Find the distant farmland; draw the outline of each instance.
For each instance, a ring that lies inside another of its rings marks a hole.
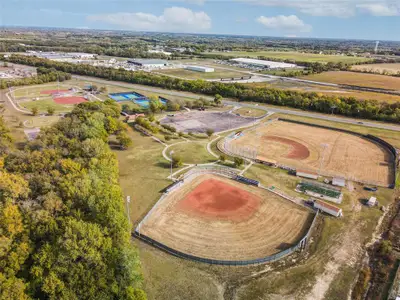
[[[358,65],[352,66],[352,70],[369,71],[377,72],[378,73],[382,73],[386,72],[389,74],[396,74],[400,73],[400,63],[391,63],[393,64],[387,63],[389,64],[374,64]]]
[[[354,72],[334,71],[324,72],[319,74],[315,74],[301,77],[303,79],[332,83],[341,84],[353,85],[367,87],[380,88],[387,89],[400,90],[400,78],[385,76],[384,75],[368,74]]]
[[[230,52],[213,52],[209,54],[216,54],[228,56],[243,57],[252,57],[256,58],[262,56],[269,58],[283,59],[287,59],[295,61],[318,62],[332,62],[336,63],[340,62],[347,63],[365,62],[370,61],[370,59],[359,57],[347,56],[333,55],[315,54],[309,53],[274,51],[260,51],[256,52],[236,51]]]

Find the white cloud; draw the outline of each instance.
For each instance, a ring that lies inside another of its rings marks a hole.
[[[390,5],[390,6],[383,4],[362,4],[357,6],[364,11],[374,16],[396,16],[400,14],[400,4],[396,6],[394,5]]]
[[[376,16],[391,16],[400,15],[400,4],[399,0],[236,0],[236,1],[259,5],[290,8],[295,9],[302,13],[317,16],[331,16],[344,18],[353,16],[360,12],[367,13]]]
[[[87,21],[99,22],[116,25],[122,29],[128,29],[140,31],[167,31],[190,32],[206,31],[211,28],[211,19],[204,11],[196,12],[189,9],[181,7],[173,7],[165,9],[162,15],[158,16],[151,14],[141,12],[133,13],[119,13],[92,15],[87,17]]]
[[[285,15],[278,15],[280,16],[270,17],[261,16],[255,20],[261,24],[270,29],[274,29],[280,31],[289,32],[293,33],[294,32],[309,32],[312,30],[312,26],[305,23],[295,15],[283,16]]]

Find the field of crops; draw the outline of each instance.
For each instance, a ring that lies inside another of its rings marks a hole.
[[[400,71],[400,63],[389,63],[385,64],[372,64],[358,65],[352,66],[352,70],[369,71],[375,72],[377,73],[394,74],[398,74]]]
[[[256,58],[260,56],[271,58],[284,59],[288,59],[296,61],[319,62],[336,62],[334,63],[342,62],[346,63],[365,62],[369,61],[369,59],[360,57],[347,56],[335,55],[330,55],[307,53],[303,53],[291,51],[285,52],[281,51],[259,51],[255,52],[237,51],[232,51],[230,52],[214,52],[211,54],[217,54],[229,56],[242,57],[252,57]]]
[[[356,85],[359,86],[400,90],[400,78],[381,75],[371,74],[367,74],[354,72],[334,71],[324,72],[319,74],[315,74],[301,77],[303,79],[324,82],[340,84]]]

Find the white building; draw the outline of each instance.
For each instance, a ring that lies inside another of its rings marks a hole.
[[[334,216],[337,217],[341,217],[343,216],[342,209],[335,206],[327,203],[323,201],[319,200],[315,200],[314,204],[314,208],[318,209],[324,212]]]
[[[163,67],[168,65],[168,63],[166,60],[156,59],[130,59],[129,58],[128,63],[131,64],[142,67],[149,68],[158,68]]]
[[[341,178],[333,178],[332,183],[332,185],[343,187],[345,187],[346,182],[345,179]]]
[[[188,70],[200,72],[210,73],[215,71],[214,68],[209,67],[197,66],[185,66],[185,69]]]
[[[278,62],[263,60],[254,59],[246,58],[236,58],[234,59],[230,59],[230,61],[241,64],[246,65],[257,67],[260,67],[270,69],[277,69],[292,68],[296,68],[297,66],[296,64],[292,64],[288,63]]]
[[[317,180],[318,178],[319,177],[317,173],[303,170],[296,170],[296,176]]]
[[[376,205],[377,203],[377,198],[375,197],[370,197],[370,198],[367,203],[367,205],[371,207]]]

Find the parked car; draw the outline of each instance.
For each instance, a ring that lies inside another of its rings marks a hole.
[[[378,188],[376,187],[371,187],[365,186],[364,189],[365,190],[374,192],[378,190]]]

